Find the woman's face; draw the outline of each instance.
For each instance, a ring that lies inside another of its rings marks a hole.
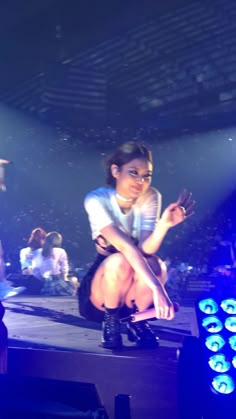
[[[145,192],[146,192],[149,187],[151,183],[153,166],[152,167],[152,163],[144,159],[136,158],[125,164],[118,169],[116,165],[112,165],[112,173],[116,180],[116,189],[119,194],[125,198],[131,198],[136,199]]]

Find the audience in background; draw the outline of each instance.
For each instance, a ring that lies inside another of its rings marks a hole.
[[[69,275],[69,264],[67,252],[62,247],[62,235],[56,231],[52,231],[47,234],[42,249],[40,249],[38,255],[33,259],[32,264],[32,274],[37,278],[42,281],[43,285],[41,293],[45,295],[73,295],[74,291],[74,287],[70,280]]]

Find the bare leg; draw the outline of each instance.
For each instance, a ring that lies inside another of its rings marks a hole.
[[[142,281],[135,275],[134,280],[130,288],[125,300],[127,306],[132,307],[133,300],[138,308],[140,312],[148,308],[152,304],[153,300],[153,294],[150,288],[146,284],[146,283]],[[159,257],[155,256],[147,257],[147,261],[153,271],[159,279],[164,287],[167,277],[167,269],[165,264]]]
[[[126,296],[132,284],[133,280],[133,271],[124,256],[120,253],[115,253],[105,259],[98,269],[94,277],[92,282],[90,299],[94,306],[101,310],[104,309],[104,305],[109,308],[116,308],[123,304],[125,301]]]
[[[144,321],[139,321],[135,323],[127,322],[127,328],[128,336],[129,340],[134,341],[139,347],[150,348],[156,348],[158,345],[159,339],[151,328],[148,322]],[[126,305],[131,307],[135,304],[139,311],[141,312],[147,309],[153,302],[153,294],[151,290],[144,281],[140,279],[136,274],[134,280],[126,297]],[[165,285],[167,275],[166,274],[166,265],[156,256],[151,256],[146,258],[149,265],[163,286]]]
[[[119,307],[124,304],[125,297],[133,281],[133,271],[132,269],[123,255],[119,253],[115,253],[105,259],[98,269],[92,281],[90,299],[94,306],[101,310],[105,311],[103,324],[102,325],[102,336],[101,343],[104,348],[113,349],[119,349],[122,345],[122,340],[119,315]]]

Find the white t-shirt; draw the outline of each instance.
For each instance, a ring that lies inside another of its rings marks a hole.
[[[40,249],[33,250],[29,247],[25,247],[27,248],[22,248],[20,251],[20,258],[21,270],[27,269],[31,267],[33,259],[40,253]]]
[[[95,240],[101,233],[101,229],[113,223],[129,235],[135,239],[139,239],[140,233],[143,230],[153,231],[156,223],[160,217],[162,197],[158,190],[152,187],[149,188],[147,192],[139,197],[128,213],[123,214],[118,204],[115,196],[116,192],[113,188],[101,187],[88,193],[85,198],[84,203],[85,210],[87,211],[93,240]]]
[[[42,256],[42,248],[38,255],[33,259],[32,264],[32,273],[35,277],[40,278],[48,278],[53,275],[58,275],[63,274],[67,276],[69,272],[68,256],[65,250],[61,248],[53,248],[50,256],[46,257]]]

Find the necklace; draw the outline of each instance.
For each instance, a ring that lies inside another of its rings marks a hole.
[[[132,198],[126,198],[122,196],[116,192],[116,197],[120,200],[124,202],[131,202],[135,200]]]

